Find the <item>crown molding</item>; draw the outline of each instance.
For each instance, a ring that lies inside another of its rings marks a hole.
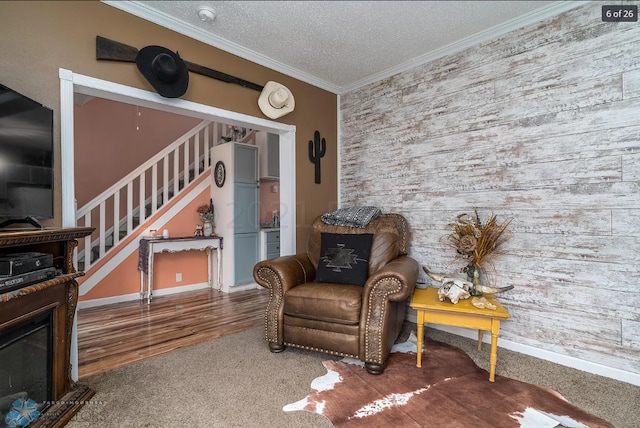
[[[540,10],[533,12],[478,33],[456,42],[412,59],[401,64],[371,75],[365,78],[348,85],[340,88],[340,94],[344,94],[360,88],[367,85],[387,78],[443,57],[460,51],[470,47],[503,35],[518,29],[547,19],[568,11],[575,8],[592,2],[592,0],[582,0],[580,1],[559,1]]]
[[[156,24],[227,52],[312,85],[336,94],[340,92],[340,87],[332,84],[295,68],[289,66],[266,56],[220,37],[209,33],[195,26],[174,18],[164,13],[150,8],[144,4],[136,1],[101,0],[101,2]]]
[[[144,4],[136,1],[101,0],[101,2],[199,41],[299,80],[338,95],[345,94],[367,85],[387,78],[440,58],[503,35],[514,30],[539,22],[578,7],[592,2],[594,0],[566,1],[558,1],[554,4],[491,28],[423,55],[416,57],[397,66],[392,67],[366,77],[351,84],[340,86],[333,84],[275,60],[264,55],[217,36],[211,34],[183,21],[178,20],[166,14],[150,8]]]

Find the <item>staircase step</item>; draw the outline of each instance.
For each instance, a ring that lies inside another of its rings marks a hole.
[[[201,157],[186,171],[180,167],[179,176],[172,178],[172,182],[165,188],[163,192],[158,193],[156,200],[158,204],[153,208],[151,203],[145,205],[144,215],[140,207],[136,207],[136,211],[140,208],[139,216],[131,216],[131,230],[138,229],[141,224],[140,215],[144,218],[143,222],[147,222],[150,216],[159,209],[166,206],[178,193],[184,190],[193,182],[196,174],[204,173],[211,165],[212,159],[201,154]],[[129,235],[126,225],[119,228],[115,227],[113,232],[107,236],[97,237],[105,244],[105,255],[113,248],[115,240],[114,238],[115,230],[118,229],[118,244]],[[99,245],[94,245],[86,254],[93,264],[100,258]],[[78,252],[79,257],[78,266],[80,270],[84,270],[86,265],[90,265],[89,261],[84,260],[86,251]],[[204,150],[208,150],[221,141],[225,141],[231,140],[231,137],[224,138],[218,142],[212,141],[207,141]],[[243,135],[247,134],[245,129]]]

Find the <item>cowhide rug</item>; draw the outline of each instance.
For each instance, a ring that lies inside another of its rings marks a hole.
[[[327,374],[312,380],[310,394],[301,400],[283,407],[284,411],[306,410],[324,415],[337,427],[463,427],[486,428],[518,427],[541,428],[561,426],[567,427],[614,428],[611,424],[584,411],[568,402],[558,393],[548,388],[529,384],[497,375],[493,383],[488,381],[488,372],[478,367],[468,355],[459,349],[443,343],[427,340],[424,351],[421,368],[416,368],[415,338],[413,334],[407,342],[395,345],[389,357],[385,372],[378,376],[369,375],[358,360],[348,359],[323,361]]]

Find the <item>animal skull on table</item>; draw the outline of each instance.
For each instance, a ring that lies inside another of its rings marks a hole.
[[[506,287],[498,288],[474,284],[473,282],[458,278],[449,277],[429,271],[424,265],[423,267],[424,272],[431,278],[436,281],[441,283],[438,293],[439,300],[443,301],[448,298],[452,303],[456,304],[459,300],[468,298],[472,295],[494,294],[510,290],[515,287],[512,285]]]
[[[468,299],[471,295],[470,291],[469,282],[458,279],[450,278],[443,278],[442,284],[438,291],[438,295],[439,301],[445,301],[445,299],[449,299],[452,303],[456,304],[461,299]]]

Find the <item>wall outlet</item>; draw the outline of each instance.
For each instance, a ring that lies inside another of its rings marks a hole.
[[[272,185],[271,188],[271,192],[274,193],[278,193],[279,191],[279,186],[277,185]]]
[[[176,273],[176,282],[181,282],[182,280],[182,273]]]

